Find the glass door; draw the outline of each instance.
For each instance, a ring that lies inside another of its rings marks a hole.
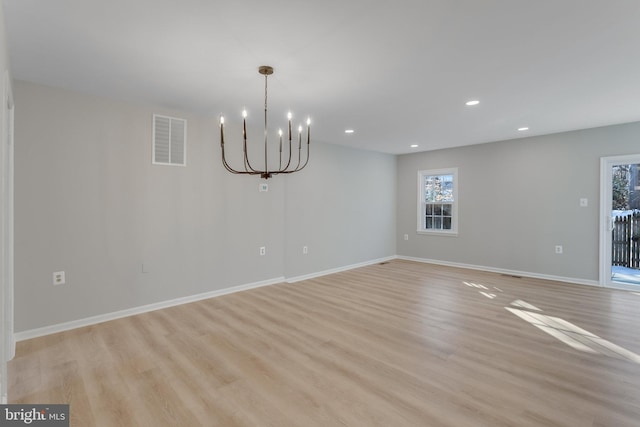
[[[604,286],[634,290],[640,292],[640,155],[601,158],[601,186],[600,283]]]

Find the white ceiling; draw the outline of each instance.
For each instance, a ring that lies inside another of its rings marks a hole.
[[[215,1],[211,0],[3,0],[13,78],[136,102],[148,103],[210,115],[214,121],[222,112],[232,121],[245,105],[252,118],[261,124],[264,79],[256,72],[259,65],[272,65],[276,71],[269,79],[269,104],[270,124],[291,108],[300,120],[310,114],[314,140],[391,153],[405,153],[517,138],[640,120],[640,0],[270,0]],[[481,100],[477,107],[464,106],[471,99]],[[355,134],[345,135],[345,128],[355,128]],[[530,131],[516,131],[526,125]]]

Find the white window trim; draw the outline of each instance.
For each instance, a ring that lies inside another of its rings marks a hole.
[[[417,233],[427,235],[458,236],[458,208],[459,204],[458,187],[458,167],[449,168],[422,170],[418,171],[417,176]],[[453,192],[454,200],[452,208],[452,226],[451,230],[428,230],[423,228],[423,222],[425,215],[424,190],[423,188],[424,176],[429,176],[432,175],[453,175]]]

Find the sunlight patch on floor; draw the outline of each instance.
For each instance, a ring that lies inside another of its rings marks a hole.
[[[511,307],[505,307],[505,309],[550,335],[577,350],[590,353],[606,355],[607,356],[630,361],[640,364],[640,356],[634,353],[608,341],[563,319],[539,313],[535,313]]]
[[[593,354],[599,354],[640,364],[640,355],[632,352],[579,327],[564,319],[543,314],[543,310],[532,304],[517,298],[504,308],[513,314],[569,346],[580,351]],[[463,281],[462,283],[471,288],[475,288],[483,297],[493,300],[499,296],[492,292],[484,285]],[[503,292],[500,288],[493,287],[496,291]],[[638,292],[631,292],[636,295],[640,295]]]
[[[490,299],[493,299],[498,295],[494,294],[485,292],[481,291],[480,290],[480,294],[481,294]]]
[[[522,300],[516,300],[510,303],[512,304],[510,305],[518,307],[538,311],[542,311],[542,310],[535,306]]]
[[[477,284],[469,282],[463,282],[466,286],[487,290],[489,289],[485,286],[480,284]]]

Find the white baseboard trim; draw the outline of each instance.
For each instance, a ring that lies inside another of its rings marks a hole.
[[[345,266],[326,270],[314,273],[288,278],[286,280],[287,283],[293,283],[301,281],[315,278],[349,270],[389,261],[397,258],[397,256],[393,255],[395,256],[386,257]]]
[[[583,279],[557,276],[521,271],[498,268],[453,262],[439,260],[401,256],[397,256],[397,259],[447,266],[484,271],[510,275],[541,279],[583,285],[602,287],[598,281]]]
[[[601,287],[599,282],[589,280],[548,275],[476,265],[430,259],[394,255],[377,259],[290,278],[280,277],[184,297],[174,299],[81,319],[15,333],[15,340],[20,341],[101,323],[108,321],[179,305],[252,289],[285,282],[292,283],[315,278],[397,259],[476,270],[519,276]]]
[[[92,325],[108,321],[130,316],[202,300],[270,285],[281,283],[285,281],[284,276],[266,280],[227,288],[203,293],[136,307],[119,311],[53,325],[15,333],[15,340],[20,341]]]
[[[382,258],[323,271],[306,275],[289,278],[280,277],[267,280],[208,292],[174,299],[127,309],[119,311],[38,328],[15,333],[15,340],[20,341],[92,325],[108,321],[179,305],[211,298],[242,291],[284,282],[291,283],[327,275],[352,269],[370,265],[395,259],[396,255],[391,257]]]

